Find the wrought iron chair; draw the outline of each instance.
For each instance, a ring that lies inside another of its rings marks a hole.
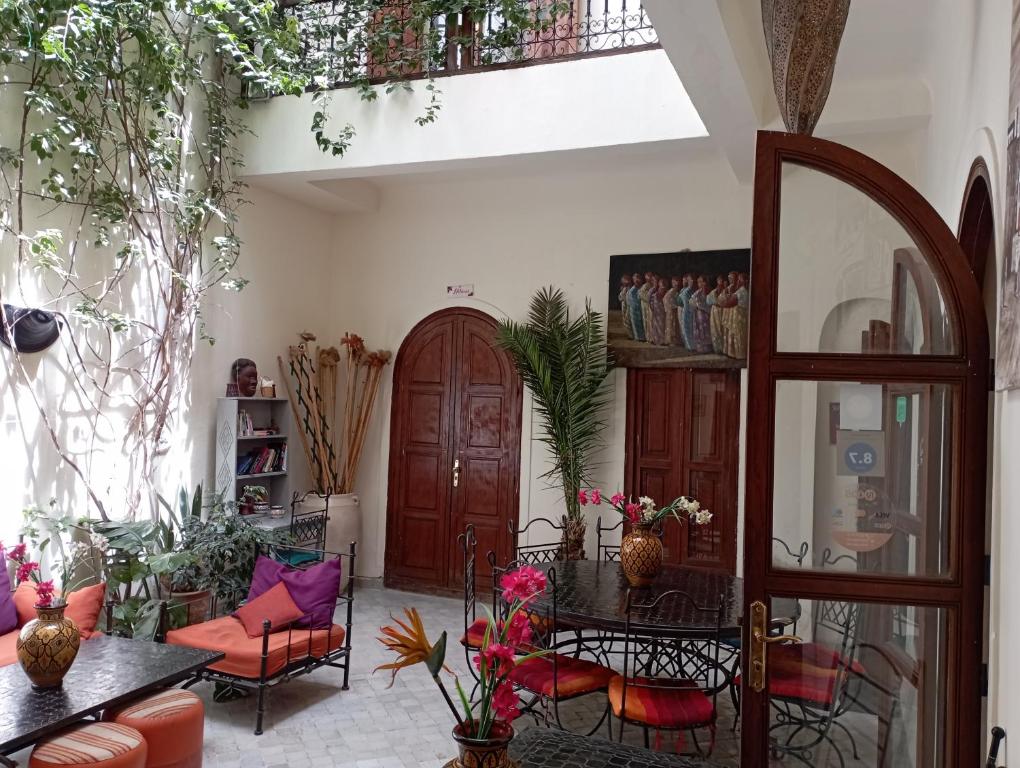
[[[618,562],[620,559],[620,544],[603,544],[603,533],[607,533],[622,528],[625,521],[621,518],[615,525],[604,527],[602,523],[602,518],[600,515],[597,520],[597,553],[599,561],[608,562]]]
[[[544,608],[536,608],[531,611],[534,640],[525,651],[530,653],[539,648],[548,652],[543,655],[528,659],[515,667],[509,678],[516,688],[532,695],[531,700],[525,703],[524,711],[532,714],[538,723],[540,710],[542,722],[548,727],[555,726],[564,731],[560,711],[560,703],[584,696],[606,691],[610,680],[615,673],[611,669],[592,661],[558,653],[555,629],[557,610],[556,575],[554,567],[547,571],[547,598]],[[510,607],[502,600],[500,581],[503,575],[529,563],[522,560],[514,561],[504,567],[494,565],[494,557],[490,551],[489,560],[493,565],[493,615],[504,620]],[[590,735],[600,728],[608,713],[608,706],[600,719],[586,735]]]
[[[649,745],[649,731],[654,728],[659,735],[663,731],[690,732],[696,749],[703,754],[695,732],[706,727],[711,735],[707,754],[711,754],[715,743],[718,692],[725,684],[720,682],[725,676],[719,663],[720,635],[725,603],[721,595],[717,605],[704,606],[697,603],[691,595],[679,590],[664,592],[648,603],[635,603],[633,590],[628,590],[624,645],[623,674],[615,676],[609,687],[609,702],[612,713],[620,722],[618,737],[622,743],[624,727],[627,722],[642,727],[646,749]],[[679,603],[683,612],[703,619],[697,624],[713,626],[711,631],[674,626],[665,637],[661,623],[652,619],[670,603]],[[670,652],[663,653],[663,642],[670,643]]]
[[[312,490],[302,494],[294,493],[291,502],[290,543],[294,546],[281,548],[275,553],[278,559],[292,566],[296,566],[315,561],[321,561],[322,557],[321,553],[325,547],[326,532],[329,516],[330,493],[322,495]],[[322,508],[308,510],[303,508],[299,511],[299,504],[304,504],[310,497],[319,498],[323,504]]]
[[[796,563],[797,567],[801,568],[809,550],[809,545],[807,541],[802,541],[799,546],[797,551],[793,551],[789,545],[783,539],[776,537],[772,537],[772,541],[773,545],[779,545],[790,559]]]
[[[457,539],[463,557],[464,569],[464,633],[459,640],[464,650],[468,668],[477,681],[477,673],[471,659],[472,653],[482,647],[485,632],[488,625],[487,618],[477,617],[477,602],[476,559],[477,541],[473,526],[469,524],[465,530]]]
[[[508,522],[508,528],[514,548],[514,555],[513,559],[529,565],[540,565],[552,562],[559,558],[562,548],[563,524],[546,517],[537,517],[532,519],[522,528],[516,528],[512,520]],[[537,523],[541,529],[544,525],[556,533],[555,543],[527,544],[521,545],[521,536],[526,533]]]

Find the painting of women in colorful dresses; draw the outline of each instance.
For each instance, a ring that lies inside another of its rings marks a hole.
[[[749,249],[722,250],[612,256],[610,260],[608,343],[617,365],[627,367],[743,367],[746,363],[750,300]]]

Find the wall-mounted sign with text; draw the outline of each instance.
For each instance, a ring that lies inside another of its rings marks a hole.
[[[447,294],[448,298],[457,298],[470,297],[474,295],[474,284],[461,284],[457,285],[447,285]]]
[[[837,476],[884,477],[885,472],[884,459],[885,437],[881,430],[839,430],[837,434]]]

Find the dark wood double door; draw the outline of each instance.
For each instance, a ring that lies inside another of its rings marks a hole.
[[[630,369],[628,373],[627,408],[626,493],[633,496],[648,495],[661,504],[683,495],[693,497],[714,514],[709,525],[694,527],[668,520],[664,528],[664,558],[671,563],[735,571],[736,549],[740,377],[737,370],[664,369]]]
[[[392,402],[385,577],[386,586],[437,593],[456,593],[463,589],[463,561],[456,537],[472,524],[477,538],[479,576],[484,576],[485,553],[492,549],[503,563],[509,559],[511,546],[508,524],[518,513],[522,385],[508,356],[495,344],[496,322],[476,310],[458,308],[432,314],[414,328],[401,346],[395,365]]]

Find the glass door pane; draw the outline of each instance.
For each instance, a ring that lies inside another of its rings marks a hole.
[[[944,686],[947,640],[946,609],[832,600],[800,601],[794,628],[803,642],[772,645],[767,653],[770,765],[783,766],[801,763],[821,767],[851,765],[867,768],[944,765],[945,690]],[[774,621],[789,611],[789,598],[773,599],[771,617]]]
[[[875,201],[844,182],[819,171],[789,162],[782,165],[778,284],[777,353],[889,353],[923,355],[954,355],[959,353],[956,331],[937,279],[915,241],[902,225]]]
[[[943,384],[842,381],[781,380],[776,382],[772,538],[772,565],[778,569],[798,568],[915,577],[946,577],[951,574],[949,512],[952,493],[950,436],[955,387]]]

